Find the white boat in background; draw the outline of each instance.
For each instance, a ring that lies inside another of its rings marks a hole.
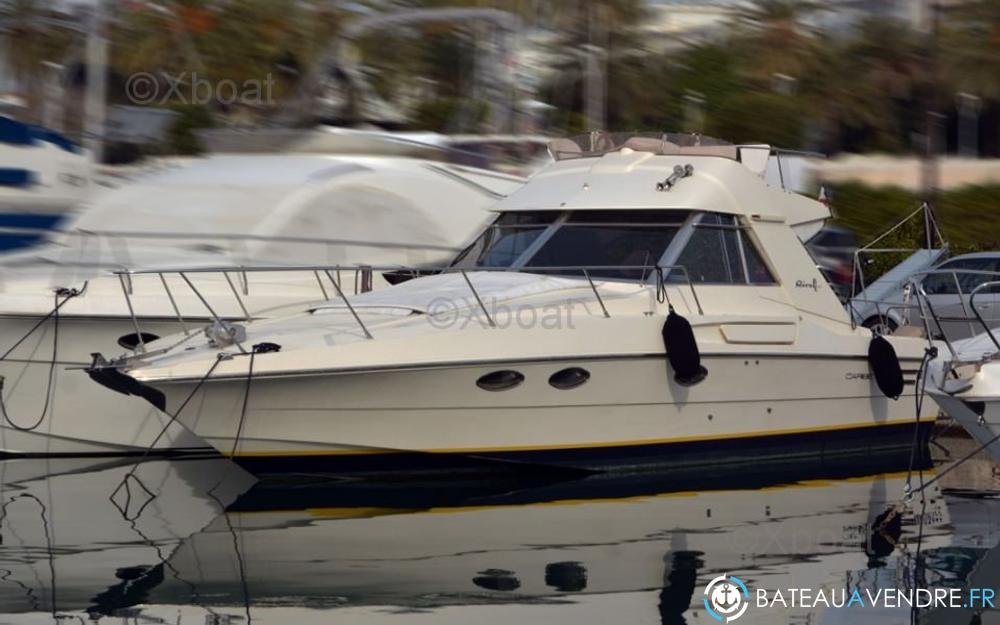
[[[386,285],[382,275],[369,272],[308,272],[271,279],[245,275],[237,269],[244,264],[435,264],[453,256],[492,218],[488,206],[523,183],[520,178],[470,168],[408,158],[303,155],[211,156],[184,168],[161,172],[101,196],[44,247],[6,255],[0,268],[0,351],[8,351],[0,363],[3,384],[0,408],[0,452],[12,455],[140,453],[152,444],[159,450],[202,448],[204,443],[138,398],[108,394],[91,383],[80,369],[90,362],[92,352],[143,348],[143,342],[180,331],[197,332],[218,318],[243,319],[279,307],[327,299],[339,289],[354,293]],[[212,301],[227,293],[226,301],[210,309],[180,276],[145,275],[123,281],[109,269],[184,265],[232,268],[231,274],[192,278]],[[55,319],[44,320],[59,303],[57,342]],[[131,293],[129,303],[122,296],[123,287]]]
[[[946,348],[939,348],[935,357],[928,365],[927,393],[945,413],[959,423],[996,461],[1000,463],[1000,343],[1000,333],[997,328],[989,329],[983,333],[968,339],[949,341],[945,338]]]
[[[0,116],[0,250],[16,249],[34,244],[41,238],[39,232],[56,227],[65,220],[77,205],[86,198],[91,187],[90,161],[80,148],[58,133],[41,127],[25,124],[4,116]]]
[[[918,382],[945,413],[961,425],[996,461],[1000,462],[1000,342],[1000,328],[996,323],[996,298],[1000,290],[1000,272],[957,268],[942,266],[912,275],[910,285],[926,335],[933,338],[927,342],[926,371],[923,379]],[[956,284],[957,294],[942,297],[925,289],[928,283]],[[964,293],[963,287],[972,287]]]
[[[143,395],[171,410],[200,437],[253,472],[324,471],[339,473],[548,465],[584,469],[693,464],[737,468],[746,464],[802,462],[913,445],[914,430],[927,431],[935,413],[914,414],[912,380],[923,355],[923,339],[877,336],[855,326],[802,245],[831,214],[821,202],[768,185],[764,180],[770,147],[722,145],[697,136],[627,137],[596,134],[552,144],[559,160],[498,204],[498,220],[444,272],[317,306],[294,316],[266,318],[230,329],[240,340],[226,343],[179,336],[148,344],[148,353],[91,368],[92,376],[116,391]]]
[[[283,153],[400,156],[435,160],[520,175],[529,175],[552,161],[547,148],[550,138],[538,135],[508,134],[443,134],[434,132],[347,128],[327,125],[311,128],[206,129],[197,133],[198,138],[209,152],[215,154],[240,154],[279,151]]]

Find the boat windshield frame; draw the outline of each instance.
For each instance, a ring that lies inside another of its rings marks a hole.
[[[712,154],[737,159],[738,146],[726,141],[701,134],[652,132],[618,132],[595,131],[587,133],[553,140],[548,144],[549,152],[555,161],[602,156],[625,148],[661,155],[684,154]]]
[[[644,282],[649,278],[649,271],[635,276],[626,275],[630,267],[643,266],[655,267],[686,266],[681,257],[698,231],[709,230],[718,232],[731,231],[733,251],[739,257],[734,259],[739,267],[736,273],[728,270],[728,280],[694,279],[685,272],[667,271],[665,279],[672,283],[692,281],[707,286],[763,286],[780,284],[772,262],[753,238],[748,223],[736,215],[693,209],[589,210],[546,209],[535,211],[505,211],[450,263],[449,268],[462,270],[516,271],[530,273],[560,274],[556,268],[564,263],[545,262],[532,264],[536,260],[546,260],[538,255],[566,228],[602,226],[618,228],[631,227],[639,228],[648,233],[648,228],[675,228],[658,257],[632,258],[621,264],[624,271],[619,276],[611,269],[591,273],[593,277],[611,281]],[[523,247],[510,253],[513,257],[509,264],[478,264],[498,244],[487,240],[500,228],[539,230]],[[588,220],[586,216],[611,213],[636,216],[636,220]],[[567,275],[573,275],[572,268],[582,265],[609,267],[614,263],[588,261],[565,263]],[[755,257],[756,274],[751,278],[748,257]],[[678,220],[666,220],[666,214],[676,213]],[[501,224],[505,219],[513,219],[515,223]]]

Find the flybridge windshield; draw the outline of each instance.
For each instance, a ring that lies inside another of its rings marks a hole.
[[[737,147],[727,142],[703,135],[675,133],[613,133],[597,131],[571,137],[556,139],[549,143],[549,152],[556,161],[577,158],[599,156],[625,148],[657,154],[682,154],[722,156],[737,160]]]
[[[644,279],[652,270],[639,268],[654,265],[661,259],[670,243],[688,217],[688,211],[546,211],[505,213],[469,248],[460,255],[454,266],[466,268],[507,268],[570,275],[580,275],[579,266],[590,267],[590,274],[597,277],[631,279]]]

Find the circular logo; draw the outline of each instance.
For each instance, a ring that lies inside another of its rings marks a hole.
[[[126,82],[125,89],[126,95],[132,103],[140,105],[150,104],[159,96],[159,91],[156,79],[153,75],[147,72],[139,72],[130,75]]]
[[[458,307],[454,301],[446,298],[434,298],[428,305],[425,311],[425,315],[431,326],[437,329],[448,329],[458,320]]]
[[[745,583],[735,576],[721,575],[710,581],[705,590],[704,606],[711,616],[718,621],[728,623],[736,620],[743,615],[749,604],[749,593]]]

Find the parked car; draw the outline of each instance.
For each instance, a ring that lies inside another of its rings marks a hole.
[[[842,227],[827,225],[807,242],[806,246],[817,266],[840,298],[845,301],[850,297],[853,272],[853,257],[858,244],[852,231]]]
[[[970,295],[973,289],[984,283],[1000,280],[1000,252],[984,252],[956,256],[933,267],[932,273],[925,274],[918,282],[927,296],[927,301],[940,321],[939,325],[931,324],[933,333],[940,335],[943,331],[949,339],[965,338],[983,332],[980,324],[964,320],[973,314]],[[849,303],[851,313],[860,325],[891,334],[903,325],[923,326],[923,321],[916,310],[917,300],[905,294],[905,287],[915,273],[921,273],[935,254],[943,255],[943,250],[921,250],[873,283]],[[1000,288],[984,290],[975,299],[976,309],[991,328],[1000,325]]]

